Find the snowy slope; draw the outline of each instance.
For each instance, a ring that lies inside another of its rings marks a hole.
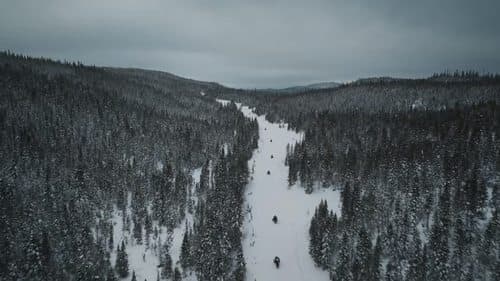
[[[329,206],[333,208],[333,212],[339,212],[339,192],[331,189],[320,189],[309,195],[305,193],[303,188],[295,186],[289,187],[287,182],[288,168],[285,164],[286,150],[287,143],[294,144],[301,139],[302,135],[286,129],[286,124],[276,124],[266,121],[264,116],[256,116],[249,107],[238,105],[246,117],[256,118],[259,124],[259,148],[255,150],[252,158],[249,162],[249,167],[253,174],[246,190],[244,211],[245,213],[243,247],[246,264],[247,274],[246,278],[250,281],[277,280],[329,280],[328,273],[315,266],[308,252],[309,240],[308,228],[315,208],[322,199],[327,199]],[[276,269],[273,263],[274,256],[279,256],[281,261],[280,269]],[[278,215],[278,224],[274,224],[271,219],[273,215]],[[266,175],[269,169],[271,175]],[[227,101],[221,101],[224,105]]]

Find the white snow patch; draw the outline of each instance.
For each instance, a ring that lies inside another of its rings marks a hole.
[[[419,109],[424,107],[424,102],[422,98],[418,98],[420,99],[415,100],[413,104],[411,106],[412,109]]]
[[[159,171],[163,170],[164,164],[160,161],[159,160],[156,164],[156,169]]]
[[[175,228],[169,233],[166,227],[159,227],[157,221],[153,221],[153,228],[158,227],[159,233],[158,237],[155,239],[154,234],[151,235],[148,248],[145,241],[141,244],[136,243],[132,233],[133,227],[133,222],[131,221],[129,230],[123,230],[123,218],[122,211],[114,207],[112,222],[114,227],[113,237],[114,243],[111,255],[111,262],[114,267],[116,259],[116,250],[118,245],[125,241],[129,264],[129,268],[130,276],[121,280],[129,280],[133,270],[136,274],[137,280],[141,280],[156,281],[157,279],[159,261],[160,247],[167,239],[171,240],[170,255],[171,255],[174,267],[178,267],[182,270],[179,263],[180,250],[184,234],[186,220],[190,227],[193,221],[193,215],[186,212],[186,218]],[[201,172],[201,168],[192,171],[192,176],[194,180],[191,186],[191,199],[196,202],[197,198],[194,195],[194,189],[199,180]],[[132,218],[131,209],[131,195],[129,192],[127,209],[126,211],[130,218]],[[196,275],[193,273],[189,273],[183,280],[196,280]],[[143,228],[143,239],[145,239],[145,231]],[[159,166],[163,166],[162,162],[158,162]]]
[[[231,103],[231,101],[229,100],[216,99],[216,101],[223,105],[224,106],[225,106]]]

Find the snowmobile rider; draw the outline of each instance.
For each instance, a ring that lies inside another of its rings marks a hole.
[[[277,269],[278,267],[279,269],[280,262],[280,258],[277,256],[276,256],[273,261]]]
[[[274,215],[272,219],[272,221],[276,224],[278,221],[278,219],[276,215]]]

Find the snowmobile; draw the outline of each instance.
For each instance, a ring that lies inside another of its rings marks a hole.
[[[276,224],[278,221],[278,219],[276,215],[274,215],[272,219],[272,221]]]
[[[280,263],[280,258],[277,256],[276,256],[273,261],[277,269],[278,267],[279,269]]]
[[[268,169],[267,174],[268,175],[270,175],[270,171]]]

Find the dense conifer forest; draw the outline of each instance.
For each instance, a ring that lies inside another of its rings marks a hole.
[[[256,144],[257,126],[255,121],[245,118],[234,105],[223,107],[212,99],[204,96],[203,92],[217,85],[177,77],[166,73],[129,69],[104,68],[28,57],[5,52],[0,55],[0,280],[115,280],[119,277],[135,278],[135,273],[128,269],[127,241],[113,241],[114,226],[111,222],[111,212],[115,209],[122,210],[125,230],[132,233],[136,243],[150,243],[161,225],[171,230],[186,214],[185,209],[197,209],[195,226],[190,225],[183,252],[183,267],[190,268],[204,280],[214,280],[215,276],[232,276],[232,280],[241,280],[246,265],[241,257],[239,218],[232,215],[241,209],[242,191],[248,172],[246,162]],[[188,196],[192,169],[204,166],[199,192],[203,195],[195,206]],[[179,278],[179,269],[168,263],[168,245],[156,245],[166,250],[160,258],[165,276]],[[114,251],[113,243],[118,244],[116,264],[111,264],[110,252]],[[208,268],[197,261],[216,263]],[[206,174],[214,169],[213,175]]]
[[[329,271],[332,280],[500,280],[500,144],[498,137],[500,130],[500,80],[498,75],[480,75],[474,72],[438,73],[429,78],[416,80],[383,78],[361,80],[335,88],[280,95],[255,92],[251,95],[237,90],[220,91],[218,95],[252,104],[270,120],[285,120],[290,128],[304,132],[303,140],[288,147],[289,185],[300,184],[308,194],[325,187],[341,190],[341,216],[330,212],[326,201],[320,203],[312,218],[310,226],[310,255],[318,266]]]

